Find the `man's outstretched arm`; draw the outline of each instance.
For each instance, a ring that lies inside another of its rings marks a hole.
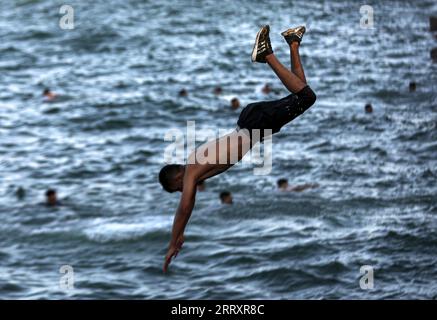
[[[171,239],[165,261],[163,270],[166,272],[171,261],[173,257],[176,257],[182,246],[183,242],[183,237],[184,231],[193,210],[195,202],[195,197],[197,188],[195,179],[191,177],[186,173],[186,175],[184,178],[183,189],[179,205],[176,212],[174,219]]]

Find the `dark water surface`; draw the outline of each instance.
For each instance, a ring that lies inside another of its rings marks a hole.
[[[428,53],[437,43],[429,31],[428,18],[437,8],[433,1],[370,1],[375,13],[375,27],[371,30],[360,29],[360,3],[355,1],[220,1],[74,1],[67,2],[75,9],[75,30],[61,30],[58,25],[61,1],[12,1],[0,0],[0,298],[131,298],[232,299],[351,298],[358,299],[437,298],[437,201],[436,64],[432,64]],[[288,94],[267,66],[249,62],[254,35],[262,23],[271,23],[273,48],[283,62],[289,64],[288,50],[280,34],[285,28],[305,23],[309,29],[300,48],[308,81],[319,97],[315,106],[273,138],[273,172],[267,176],[254,176],[250,166],[238,166],[207,183],[207,191],[199,194],[196,207],[186,233],[186,246],[166,276],[161,269],[178,195],[162,193],[156,175],[163,163],[164,135],[171,127],[184,130],[187,120],[195,120],[198,127],[234,128],[239,113],[228,108],[229,100],[238,95],[243,105],[262,99],[276,99]],[[286,176],[292,184],[315,182],[321,187],[301,193],[282,194],[275,191],[275,181]],[[75,289],[65,292],[59,286],[61,265],[74,267]],[[48,187],[56,187],[64,205],[53,210],[40,204]],[[360,289],[360,267],[365,264],[374,267],[374,290]],[[42,103],[41,92],[46,85],[62,96],[56,103]],[[218,193],[225,188],[233,192],[235,205],[219,206]],[[266,97],[259,90],[268,81],[277,92]],[[28,191],[25,200],[17,200],[14,192],[19,185]],[[362,109],[367,101],[374,105],[374,114],[366,115]],[[215,85],[223,86],[223,94],[218,97],[212,94]],[[418,83],[416,93],[407,91],[410,80]],[[190,91],[187,98],[177,97],[181,87]]]

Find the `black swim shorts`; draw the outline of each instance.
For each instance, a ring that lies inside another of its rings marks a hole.
[[[279,132],[282,127],[293,120],[304,112],[316,102],[316,95],[310,87],[306,85],[302,90],[295,94],[291,94],[288,96],[279,100],[267,101],[263,101],[249,104],[241,111],[237,124],[239,130],[243,129],[247,129],[252,137],[252,129],[259,129],[261,134],[261,140],[263,137],[263,131],[267,129],[271,129],[273,134]]]

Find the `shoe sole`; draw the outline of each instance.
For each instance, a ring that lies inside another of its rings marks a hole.
[[[265,28],[265,26],[263,26],[258,32],[256,38],[254,46],[252,52],[251,58],[252,62],[256,62],[256,59],[258,47],[258,43],[260,35]]]
[[[288,29],[282,32],[281,35],[284,37],[289,35],[295,32],[290,31],[293,29],[289,28],[291,29]],[[304,33],[305,35],[306,29],[307,28],[302,29],[304,30],[302,36],[303,38]],[[294,29],[296,29],[295,27]]]

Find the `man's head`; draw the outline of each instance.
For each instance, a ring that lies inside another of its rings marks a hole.
[[[45,88],[43,91],[43,95],[46,96],[50,94],[51,92],[49,88]]]
[[[55,190],[51,189],[49,189],[48,191],[47,189],[45,196],[46,194],[46,201],[47,205],[54,206],[57,204],[57,194]]]
[[[373,108],[371,104],[369,103],[368,102],[365,106],[365,113],[371,113],[373,112]]]
[[[218,86],[214,88],[214,93],[215,95],[219,95],[222,94],[223,91],[221,87],[219,86]]]
[[[417,86],[416,82],[410,82],[409,85],[409,91],[411,92],[415,92],[417,87]]]
[[[288,186],[288,180],[283,178],[277,181],[277,187],[281,190],[287,190]]]
[[[224,191],[220,193],[220,199],[222,204],[232,204],[233,202],[232,194],[228,191]]]
[[[182,97],[187,97],[188,95],[188,91],[184,88],[179,91],[179,96]]]
[[[267,82],[262,89],[262,91],[264,94],[268,94],[272,91],[270,86]]]
[[[165,191],[172,193],[178,191],[182,191],[183,181],[183,177],[185,170],[185,166],[176,164],[171,164],[163,167],[159,174],[159,181]]]
[[[25,198],[26,194],[26,190],[22,187],[20,186],[16,191],[16,196],[18,199],[22,199]]]
[[[239,108],[240,106],[240,102],[238,98],[234,97],[233,99],[232,97],[231,104],[231,109],[235,110]]]

